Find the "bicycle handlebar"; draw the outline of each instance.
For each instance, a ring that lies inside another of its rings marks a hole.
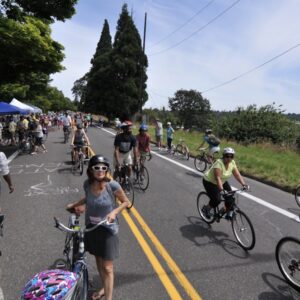
[[[55,227],[62,231],[66,232],[71,233],[79,232],[81,230],[79,229],[72,229],[68,227],[62,223],[55,217],[54,216],[55,226]],[[107,219],[105,217],[105,219],[100,221],[99,223],[88,229],[86,228],[82,231],[85,232],[90,232],[94,230],[100,226],[105,223],[108,225],[112,224],[114,223],[109,223]]]

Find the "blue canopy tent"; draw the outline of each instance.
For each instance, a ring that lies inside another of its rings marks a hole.
[[[28,110],[19,108],[10,104],[4,102],[0,102],[0,115],[20,114],[24,114],[25,115],[30,113],[30,111]]]

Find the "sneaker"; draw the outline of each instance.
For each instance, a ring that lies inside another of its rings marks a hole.
[[[230,220],[232,220],[233,216],[233,210],[230,210],[230,212],[229,210],[225,216],[225,219]]]
[[[36,152],[33,152],[29,154],[33,155],[36,155],[38,153]]]

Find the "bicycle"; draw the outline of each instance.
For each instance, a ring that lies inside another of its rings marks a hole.
[[[113,178],[120,183],[121,186],[125,193],[131,204],[127,207],[129,209],[133,206],[134,202],[134,189],[133,184],[130,177],[129,176],[129,166],[128,164],[124,164],[120,167],[115,169],[114,172]]]
[[[69,140],[70,135],[71,131],[71,126],[65,126],[63,127],[64,137],[64,143],[67,143]]]
[[[295,199],[298,206],[300,206],[300,186],[298,186],[295,191]]]
[[[244,212],[240,210],[236,203],[237,203],[236,193],[245,191],[242,188],[241,190],[229,191],[225,197],[232,197],[233,201],[230,208],[227,211],[223,208],[219,209],[219,206],[212,208],[209,212],[205,212],[205,209],[210,201],[209,195],[205,192],[200,192],[197,197],[197,207],[199,214],[205,223],[211,224],[214,222],[220,222],[221,218],[226,218],[231,221],[231,224],[234,235],[239,245],[245,250],[250,250],[254,248],[256,240],[254,229],[252,224],[248,216]],[[222,198],[221,202],[225,202],[224,196],[221,196]],[[246,235],[249,234],[249,236]]]
[[[181,156],[187,160],[189,160],[190,154],[188,146],[186,145],[184,139],[179,139],[179,143],[176,145],[174,150],[173,151],[173,155],[183,155]]]
[[[5,216],[2,214],[0,214],[0,237],[3,237],[3,227]],[[2,256],[2,253],[0,249],[0,256]]]
[[[287,283],[293,287],[298,291],[300,291],[300,259],[299,255],[300,249],[300,240],[296,238],[292,237],[284,237],[277,243],[275,254],[277,263],[280,271],[287,282]]]
[[[77,146],[73,147],[73,151],[71,151],[71,157],[73,165],[72,166],[72,173],[75,174],[76,174],[78,171],[81,176],[83,174],[84,166],[84,154],[82,151],[82,147],[75,147]],[[77,152],[77,160],[74,156],[74,153]],[[78,149],[75,149],[76,148]]]
[[[217,158],[213,157],[213,161],[212,162],[208,159],[208,155],[206,149],[208,148],[199,148],[200,154],[195,157],[194,160],[194,165],[197,171],[198,170],[200,172],[204,172],[207,168],[207,167],[212,165],[212,163],[214,163],[216,159]],[[217,152],[213,154],[217,154]]]
[[[145,161],[148,160],[148,161],[151,160],[152,156],[151,153],[147,153],[146,155],[141,155],[139,161],[133,170],[134,170],[134,176],[135,182],[137,182],[141,190],[146,191],[149,185],[149,178],[150,178],[148,170],[145,166]]]
[[[61,223],[58,219],[54,218],[55,222],[55,227],[62,231],[67,233],[64,250],[64,254],[67,258],[67,265],[62,264],[58,267],[67,267],[67,270],[57,269],[44,271],[37,274],[28,282],[22,292],[21,300],[34,299],[63,299],[86,300],[88,296],[88,289],[89,285],[88,280],[88,271],[85,254],[84,239],[85,233],[93,231],[104,223],[109,224],[106,219],[101,221],[91,228],[81,228],[79,225],[79,217],[70,214],[68,227]]]

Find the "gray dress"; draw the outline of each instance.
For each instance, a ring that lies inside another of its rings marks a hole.
[[[122,187],[115,181],[107,182],[104,190],[97,196],[92,193],[88,181],[85,181],[83,188],[84,187],[86,198],[86,209],[85,222],[87,227],[92,227],[93,225],[98,223],[108,215],[116,206],[115,198],[113,193]],[[113,225],[101,226],[85,235],[85,246],[87,251],[91,254],[100,257],[105,260],[113,260],[119,256],[119,241],[117,231],[118,226],[117,222]]]

